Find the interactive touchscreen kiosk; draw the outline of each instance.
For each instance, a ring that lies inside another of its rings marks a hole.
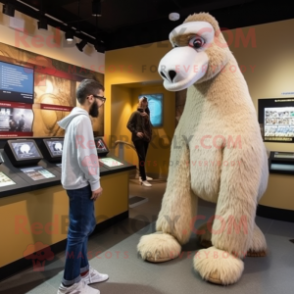
[[[101,138],[96,138],[95,141],[97,152],[97,154],[101,156],[102,155],[106,156],[109,152],[109,151],[103,139]]]
[[[6,153],[10,159],[12,164],[17,167],[20,166],[27,166],[37,164],[43,157],[40,152],[34,140],[26,139],[28,140],[8,140],[4,147],[4,149]]]
[[[62,138],[53,138],[51,139],[43,139],[42,144],[40,147],[43,154],[46,159],[50,162],[61,162],[63,147],[64,139]]]

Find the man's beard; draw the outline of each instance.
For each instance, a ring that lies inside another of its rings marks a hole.
[[[89,115],[95,118],[97,118],[99,115],[99,109],[97,101],[95,101],[92,105],[89,112]]]

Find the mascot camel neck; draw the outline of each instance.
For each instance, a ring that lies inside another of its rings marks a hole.
[[[169,168],[166,187],[156,225],[156,233],[141,237],[137,249],[143,259],[152,262],[164,262],[178,257],[181,252],[181,246],[189,241],[192,231],[195,232],[194,223],[197,219],[197,208],[198,198],[217,204],[214,220],[197,230],[201,244],[206,248],[198,251],[194,258],[194,268],[202,278],[211,282],[225,285],[237,282],[241,277],[244,268],[243,257],[248,256],[266,256],[267,246],[265,238],[255,222],[255,214],[258,202],[266,190],[268,181],[268,162],[267,153],[262,139],[255,109],[245,80],[220,30],[218,23],[210,14],[200,13],[189,16],[184,23],[170,33],[169,38],[174,48],[164,56],[160,62],[158,70],[164,81],[163,86],[170,91],[179,91],[188,88],[185,108],[175,131],[173,141],[178,142],[171,144],[170,162],[174,163]]]

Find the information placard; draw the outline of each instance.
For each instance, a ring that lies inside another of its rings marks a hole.
[[[35,166],[37,167],[34,167],[24,168],[20,170],[32,179],[33,181],[42,180],[50,178],[54,178],[55,176],[47,170],[40,166]]]
[[[0,187],[8,186],[10,185],[14,185],[17,184],[13,181],[2,172],[0,172]]]
[[[109,167],[113,167],[120,166],[124,165],[124,164],[110,157],[105,157],[107,158],[103,158],[99,159],[99,161]]]

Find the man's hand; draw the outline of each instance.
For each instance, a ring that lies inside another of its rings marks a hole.
[[[98,188],[97,190],[93,191],[92,190],[92,195],[91,199],[95,201],[102,195],[102,191],[103,191],[102,187]]]
[[[138,132],[137,135],[138,137],[143,138],[144,134],[142,132]]]

